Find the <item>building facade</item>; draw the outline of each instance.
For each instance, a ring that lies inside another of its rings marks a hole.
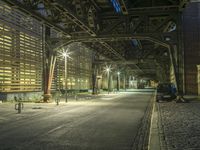
[[[15,8],[9,6],[1,1],[0,2],[0,100],[12,100],[14,96],[19,97],[23,99],[40,99],[43,94],[45,84],[44,79],[46,75],[44,71],[44,67],[46,62],[45,57],[48,46],[51,48],[51,45],[48,45],[46,41],[45,42],[46,28],[42,23],[42,22],[19,10]],[[57,52],[58,56],[55,67],[51,90],[61,90],[65,88],[64,67],[64,60],[61,53],[62,49],[69,48],[70,54],[71,52],[70,58],[67,63],[67,89],[91,89],[91,77],[92,51],[83,45],[79,43],[75,43],[63,48]],[[48,27],[50,30],[50,35],[52,38],[60,36],[60,32],[52,28]]]

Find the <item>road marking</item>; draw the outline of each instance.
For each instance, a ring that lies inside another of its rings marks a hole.
[[[64,125],[60,125],[62,126],[59,126],[47,132],[47,134],[50,134],[64,127]]]
[[[0,120],[9,120],[3,117],[0,117]]]
[[[114,98],[102,98],[102,100],[112,100]]]

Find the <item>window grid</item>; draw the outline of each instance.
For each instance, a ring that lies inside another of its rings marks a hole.
[[[0,44],[0,92],[10,92],[33,91],[41,91],[42,85],[42,56],[43,58],[42,49],[42,25],[34,19],[29,17],[23,13],[8,6],[2,2],[0,2]],[[23,21],[20,19],[25,19]],[[34,20],[34,25],[33,23]]]

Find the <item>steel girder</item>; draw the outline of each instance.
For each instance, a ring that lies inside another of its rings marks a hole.
[[[18,9],[30,15],[30,16],[35,18],[42,22],[47,26],[51,27],[59,31],[60,32],[62,32],[65,37],[70,37],[69,33],[64,30],[66,29],[64,29],[56,24],[57,23],[50,21],[52,20],[47,19],[46,17],[41,15],[35,11],[34,7],[31,6],[33,5],[28,6],[28,7],[22,3],[21,3],[16,0],[12,1],[14,0],[2,0],[7,3],[13,7],[14,9]],[[28,2],[30,3],[27,4],[32,4],[31,2],[27,1]],[[40,0],[38,0],[39,3]]]
[[[59,39],[69,40],[68,43],[77,41],[81,42],[85,42],[86,36],[90,42],[95,43],[100,43],[101,46],[105,48],[115,57],[120,60],[125,60],[123,56],[120,53],[118,49],[124,50],[123,46],[115,49],[113,44],[111,47],[112,41],[120,40],[120,41],[136,39],[139,40],[141,46],[139,47],[145,48],[143,40],[148,40],[152,42],[152,43],[156,43],[155,48],[158,48],[158,44],[166,47],[170,46],[167,44],[176,44],[177,40],[177,33],[173,32],[167,32],[173,27],[173,23],[177,24],[177,15],[180,8],[184,8],[188,1],[189,0],[181,0],[177,1],[171,0],[163,1],[165,0],[160,0],[159,3],[163,5],[159,7],[156,3],[154,4],[149,1],[144,0],[140,1],[135,1],[133,5],[127,5],[130,6],[134,6],[134,8],[127,7],[128,15],[123,15],[114,13],[109,9],[106,11],[102,12],[100,7],[97,6],[99,1],[95,0],[70,0],[66,1],[62,0],[20,0],[20,3],[16,1],[8,0],[4,0],[28,13],[33,16],[43,21],[49,26],[57,29],[66,35],[63,36],[67,38]],[[41,14],[38,6],[39,4],[43,5],[42,9],[44,9],[46,15]],[[132,34],[127,37],[121,35],[126,33]],[[95,24],[93,28],[90,24],[92,22]],[[156,31],[160,34],[151,34]],[[108,32],[112,36],[107,37]],[[166,39],[171,40],[166,42]],[[86,13],[90,11],[89,15]],[[110,26],[108,25],[113,24]]]
[[[81,19],[68,7],[67,6],[64,1],[60,0],[55,1],[51,0],[44,0],[44,5],[49,6],[46,8],[52,8],[57,11],[58,11],[57,15],[61,14],[63,18],[67,18],[68,19],[64,21],[69,21],[69,20],[75,25],[79,27],[83,32],[78,31],[76,35],[77,36],[81,33],[94,37],[96,35],[95,31],[94,31],[90,28],[88,24],[87,24]],[[8,2],[13,5],[18,7],[31,14],[36,14],[35,16],[41,20],[45,20],[45,24],[46,22],[48,23],[52,21],[50,19],[48,22],[44,17],[39,15],[34,12],[36,10],[32,9],[31,4],[33,4],[28,1],[24,1],[24,3],[16,2],[16,1],[14,2],[10,0],[5,0],[3,1]],[[104,42],[100,42],[103,47],[107,49],[111,53],[120,59],[125,59],[119,55],[121,54],[118,54],[116,50],[115,50],[108,44]],[[54,28],[54,26],[61,30],[64,33],[68,35],[65,37],[70,37],[72,33],[71,33],[65,29],[63,29],[54,23],[55,24],[51,24]],[[95,42],[99,42],[98,40]],[[54,19],[53,21],[55,21]]]
[[[178,35],[177,28],[179,13],[179,9],[178,5],[174,6],[166,6],[158,7],[142,8],[138,8],[130,10],[129,9],[129,14],[125,17],[117,16],[107,12],[101,15],[102,21],[101,21],[103,29],[105,29],[101,32],[105,33],[105,31],[110,34],[114,37],[109,39],[112,41],[117,39],[114,39],[119,37],[116,35],[123,35],[121,34],[126,33],[130,34],[129,38],[120,36],[119,40],[130,40],[134,39],[139,40],[143,48],[151,48],[148,46],[144,45],[144,40],[148,40],[154,43],[154,47],[156,50],[161,45],[167,48],[163,52],[163,53],[167,50],[169,55],[169,53],[170,53],[168,49],[169,45],[174,44],[174,45],[178,45]],[[106,28],[109,24],[110,21],[113,25],[107,28]],[[143,67],[138,66],[142,69]],[[104,40],[106,39],[101,39]],[[148,54],[143,54],[146,55]],[[159,56],[154,56],[157,57]],[[177,64],[172,64],[175,65]]]
[[[51,38],[52,42],[58,42],[58,44],[54,47],[58,49],[63,46],[68,45],[71,43],[76,42],[92,43],[98,41],[102,42],[113,41],[125,41],[134,39],[143,40],[147,40],[165,47],[168,47],[169,43],[169,42],[165,40],[165,37],[169,37],[176,33],[145,33],[141,34],[116,34],[100,35],[95,37],[87,36],[67,38],[61,39],[63,38]]]
[[[178,10],[178,6],[157,6],[153,7],[153,6],[151,7],[135,8],[130,8],[129,10],[129,14],[126,16],[130,17],[134,17],[150,15],[155,16],[162,16],[172,14],[176,14]],[[113,12],[111,11],[109,12],[102,12],[99,17],[104,20],[115,19],[119,19],[117,18],[122,17],[121,15],[117,15]]]
[[[88,24],[84,23],[86,22],[84,21],[74,14],[70,9],[70,8],[65,5],[64,1],[53,1],[53,2],[46,0],[46,4],[47,2],[49,6],[50,5],[56,9],[61,12],[63,12],[63,16],[64,14],[65,16],[66,17],[72,22],[78,26],[85,32],[89,35],[89,36],[94,37],[97,35],[95,31],[90,28]],[[98,42],[111,53],[116,57],[119,59],[124,60],[125,60],[122,56],[107,43],[102,41],[100,41],[97,39],[93,42]],[[80,35],[79,33],[81,32],[77,32],[77,34],[75,33],[74,32],[75,36],[79,36]],[[71,34],[73,34],[72,32]]]

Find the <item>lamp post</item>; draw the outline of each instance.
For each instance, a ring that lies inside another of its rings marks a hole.
[[[110,67],[106,68],[107,76],[108,88],[108,93],[109,95],[110,85],[110,68],[108,68]]]
[[[126,92],[126,74],[124,74],[124,89]]]
[[[120,72],[117,72],[117,89],[119,92],[120,88]]]
[[[68,49],[61,54],[63,55],[65,62],[64,72],[65,82],[65,102],[68,102],[67,93],[67,58],[69,58],[69,54],[70,54],[68,50]]]
[[[109,95],[110,85],[110,75],[111,69],[111,65],[109,66],[106,65],[104,68],[104,71],[107,75],[107,81],[108,93]]]

